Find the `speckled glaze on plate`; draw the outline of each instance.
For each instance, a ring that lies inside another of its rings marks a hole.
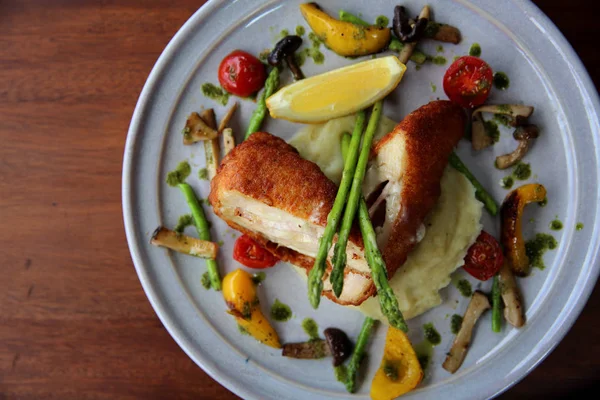
[[[443,44],[443,53],[436,53],[439,43],[431,42],[421,45],[428,53],[441,55],[449,61],[445,67],[429,63],[417,71],[411,63],[401,85],[385,103],[384,114],[398,120],[415,108],[436,98],[445,98],[441,82],[444,71],[455,56],[467,54],[472,42],[480,43],[483,57],[495,70],[507,72],[512,82],[508,91],[494,91],[489,102],[520,102],[537,107],[532,119],[544,132],[526,158],[534,170],[530,182],[541,182],[548,188],[549,200],[547,207],[529,206],[526,211],[525,237],[531,237],[536,232],[552,232],[560,246],[545,255],[547,268],[518,281],[524,295],[528,324],[518,331],[506,325],[501,334],[491,333],[489,312],[479,323],[471,349],[462,368],[453,376],[440,367],[452,340],[449,315],[464,312],[468,301],[452,285],[443,291],[444,304],[410,321],[410,338],[415,344],[423,340],[422,324],[432,321],[444,340],[435,348],[432,363],[421,386],[404,398],[441,398],[464,399],[489,398],[505,390],[531,371],[560,341],[577,317],[597,280],[600,219],[598,212],[600,157],[597,93],[580,61],[559,31],[532,3],[519,0],[475,0],[429,1],[437,20],[459,26],[464,36],[461,45]],[[220,119],[226,108],[202,96],[200,85],[205,82],[217,83],[216,68],[223,57],[237,47],[256,54],[274,44],[283,28],[292,32],[298,24],[307,27],[298,9],[299,1],[270,0],[218,1],[212,0],[192,16],[170,42],[150,74],[133,115],[125,150],[123,172],[123,211],[129,247],[143,288],[162,322],[183,350],[212,377],[243,398],[277,399],[368,398],[370,382],[380,361],[386,328],[379,325],[369,347],[369,356],[359,393],[351,397],[335,379],[330,362],[282,359],[280,352],[239,334],[235,321],[228,316],[220,293],[205,290],[200,283],[205,263],[193,258],[169,253],[149,245],[150,234],[160,224],[175,226],[179,215],[189,212],[181,194],[164,183],[165,174],[186,158],[194,170],[188,181],[203,198],[209,194],[208,182],[197,179],[197,171],[204,166],[203,146],[182,146],[180,133],[188,113],[212,106]],[[361,314],[324,300],[317,311],[311,309],[307,299],[305,283],[291,268],[282,266],[269,270],[259,296],[265,309],[277,298],[292,307],[293,319],[284,323],[274,322],[283,342],[305,340],[301,322],[306,317],[313,317],[322,329],[335,325],[356,338],[363,318]],[[513,148],[514,142],[505,130],[498,145],[476,154],[463,142],[457,151],[499,202],[507,195],[498,182],[509,173],[494,169],[492,158]],[[332,14],[343,8],[374,21],[379,14],[391,15],[395,1],[321,1],[322,6]],[[240,266],[230,256],[236,234],[211,213],[214,239],[224,241],[219,261],[223,274]],[[309,76],[354,62],[323,49],[326,63],[317,66],[309,59],[302,69]],[[255,104],[241,99],[234,129],[240,138]],[[288,139],[299,127],[284,121],[269,120],[264,129]],[[484,215],[485,229],[498,235],[499,222]],[[549,230],[548,225],[557,215],[565,227],[557,233]],[[425,2],[412,0],[403,3],[416,15]],[[480,284],[470,278],[475,288],[489,290],[490,282]],[[574,229],[579,221],[585,224],[582,231]]]

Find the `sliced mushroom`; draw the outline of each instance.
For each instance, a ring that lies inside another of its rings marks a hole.
[[[228,127],[230,122],[238,107],[238,102],[236,101],[228,110],[227,112],[221,121],[219,125],[218,132],[223,132],[224,129]]]
[[[405,65],[411,57],[414,50],[416,46],[418,38],[422,36],[421,32],[418,36],[416,32],[411,39],[412,41],[406,43],[400,52],[398,56],[399,60]],[[430,9],[426,4],[422,9],[416,22],[423,21],[428,21],[430,14]],[[412,27],[416,27],[416,23],[413,25],[411,25],[410,21],[406,23]],[[394,27],[396,27],[396,21],[397,19],[395,14],[394,19]],[[398,6],[395,8],[398,9],[398,7],[402,8],[404,7]],[[398,16],[398,22],[400,17]],[[424,26],[426,27],[426,22]],[[393,29],[396,31],[396,28]],[[404,24],[404,22],[401,23]]]
[[[517,140],[518,144],[517,148],[511,153],[496,157],[496,167],[500,169],[506,169],[514,165],[526,155],[529,149],[532,140],[538,137],[539,131],[538,127],[535,125],[530,124],[517,127],[512,136]]]
[[[406,9],[402,6],[396,6],[394,10],[393,27],[393,31],[400,41],[404,43],[410,43],[415,42],[422,38],[428,25],[429,12],[427,15],[420,14],[417,20],[413,23],[409,20]]]
[[[324,332],[325,337],[330,351],[333,356],[333,365],[338,366],[342,364],[351,354],[353,349],[352,343],[347,336],[344,331],[336,328],[327,328]]]
[[[300,359],[316,359],[323,358],[327,356],[333,356],[333,366],[340,366],[352,353],[353,346],[347,336],[342,330],[335,328],[327,328],[324,332],[325,340],[319,339],[296,343],[284,344],[282,356]]]
[[[481,315],[487,310],[491,308],[488,297],[480,291],[475,291],[465,313],[461,327],[445,360],[442,366],[446,370],[451,373],[455,373],[461,366],[466,356],[471,340],[474,326]]]
[[[494,140],[487,134],[482,114],[483,112],[510,116],[509,117],[509,124],[516,127],[526,124],[527,118],[534,112],[534,107],[530,106],[514,104],[504,104],[500,105],[484,105],[474,110],[472,116],[472,146],[474,150],[481,150],[492,145]]]
[[[224,149],[225,155],[229,154],[235,147],[236,146],[234,134],[233,136],[233,130],[230,128],[225,128],[223,131]]]
[[[453,26],[446,24],[429,21],[426,29],[424,33],[424,37],[439,41],[456,44],[460,43],[461,39],[461,34],[459,29]]]
[[[317,340],[312,340],[307,342],[291,343],[283,345],[282,355],[286,357],[301,359],[317,359],[326,357],[331,355],[331,350],[325,340],[319,339]]]
[[[288,35],[279,41],[275,46],[273,50],[269,55],[267,59],[268,63],[273,66],[279,65],[284,61],[285,61],[292,73],[295,80],[299,80],[304,79],[304,75],[296,62],[294,55],[295,51],[302,45],[302,37],[295,35]]]
[[[188,145],[196,142],[215,139],[218,135],[217,131],[209,126],[200,116],[197,112],[193,112],[188,116],[184,130],[184,144]]]
[[[520,292],[517,286],[515,278],[507,262],[505,262],[499,273],[501,295],[505,305],[504,314],[505,319],[512,325],[518,328],[523,326],[525,322]]]
[[[220,151],[219,139],[216,137],[210,140],[204,141],[204,146],[206,162],[206,166],[208,173],[209,180],[212,180],[216,175],[219,163]],[[200,115],[201,120],[203,120],[210,129],[217,130],[216,118],[214,109],[210,108],[202,111]]]
[[[472,130],[471,134],[472,148],[477,151],[481,150],[490,146],[493,144],[493,140],[491,136],[489,136],[485,130],[484,120],[480,112],[474,112],[472,116]]]
[[[525,119],[531,116],[534,111],[534,107],[525,105],[513,104],[502,104],[500,105],[484,105],[474,110],[474,114],[477,113],[482,113],[484,112],[496,114],[506,115],[510,116],[513,124],[513,126],[517,126],[518,118],[520,117]]]

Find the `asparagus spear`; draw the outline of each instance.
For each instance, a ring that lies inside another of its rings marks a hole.
[[[356,389],[356,379],[359,366],[365,354],[365,348],[371,333],[375,321],[371,317],[366,317],[364,321],[352,355],[347,370],[347,380],[345,384],[348,392],[354,393]]]
[[[379,122],[383,106],[383,101],[381,100],[374,104],[367,128],[364,136],[359,158],[357,163],[342,222],[338,235],[338,239],[334,249],[333,261],[334,265],[330,278],[334,293],[339,297],[343,289],[344,275],[344,270],[346,263],[346,248],[350,232],[358,207],[359,200],[362,196],[362,185],[368,162],[373,138]],[[354,160],[348,159],[346,163]]]
[[[256,132],[260,129],[266,115],[267,114],[266,99],[272,95],[277,89],[279,85],[279,71],[277,67],[273,67],[265,82],[264,89],[257,102],[257,106],[252,115],[250,121],[245,138],[246,140],[252,133]]]
[[[453,152],[449,157],[449,161],[450,165],[463,174],[472,184],[476,190],[476,198],[482,202],[487,210],[492,216],[496,216],[498,212],[498,206],[493,198],[485,189],[481,184],[473,175],[464,164],[457,155]]]
[[[349,155],[344,165],[341,183],[332,208],[327,219],[327,225],[322,237],[319,240],[319,248],[314,265],[309,274],[308,279],[308,293],[310,302],[314,309],[318,307],[323,286],[323,276],[325,272],[327,255],[338,226],[340,217],[344,208],[349,190],[354,176],[358,154],[358,150],[366,118],[364,111],[360,111],[357,116],[353,134],[349,149]]]
[[[346,158],[349,148],[351,140],[352,137],[350,133],[346,132],[345,131],[342,135],[341,142],[341,147],[342,157],[345,162]]]
[[[189,184],[185,183],[180,183],[178,186],[185,197],[192,214],[199,238],[206,241],[211,241],[209,224],[202,208],[193,190]],[[217,263],[215,259],[206,259],[207,269],[213,290],[221,290],[221,283]]]
[[[367,26],[373,26],[357,16],[350,13],[344,10],[339,10],[339,19],[343,21],[352,23],[356,25]],[[427,60],[427,55],[419,49],[414,49],[412,54],[410,60],[418,64],[424,64]],[[397,37],[392,37],[388,46],[389,49],[400,53],[404,47],[404,45]]]
[[[371,223],[367,205],[362,195],[359,201],[359,223],[365,246],[365,252],[378,293],[378,297],[382,311],[387,318],[391,325],[406,332],[408,329],[401,313],[398,307],[397,300],[387,281],[387,270],[380,253],[376,241],[376,235]],[[350,135],[346,133],[342,137],[341,146],[344,159],[347,152]]]
[[[502,304],[500,284],[498,275],[493,276],[492,297],[492,331],[497,333],[501,331],[502,317]]]

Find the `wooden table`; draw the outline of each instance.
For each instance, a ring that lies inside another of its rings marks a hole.
[[[126,399],[205,398],[228,399],[236,397],[210,378],[183,353],[160,323],[140,286],[126,245],[121,208],[121,166],[126,133],[138,95],[156,59],[172,36],[203,1],[141,0],[0,0],[0,255],[0,399]],[[600,306],[600,291],[596,289],[585,309],[567,337],[544,362],[502,398],[541,397],[581,393],[600,379],[600,326],[597,322]],[[586,0],[549,0],[537,2],[571,41],[597,84],[600,78],[597,13],[585,12]]]

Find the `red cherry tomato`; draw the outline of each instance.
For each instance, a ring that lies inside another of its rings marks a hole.
[[[474,244],[470,247],[464,260],[465,263],[463,268],[471,275],[477,279],[485,281],[494,276],[499,271],[503,264],[504,259],[501,247],[496,239],[483,230]]]
[[[222,87],[228,92],[241,97],[247,97],[261,89],[265,83],[266,77],[265,66],[254,56],[246,52],[239,50],[235,50],[223,59],[219,67],[218,74],[219,81]]]
[[[466,108],[471,108],[476,107],[484,103],[488,97],[493,83],[493,73],[491,68],[486,62],[479,58],[471,56],[463,56],[455,61],[448,69],[445,74],[443,81],[444,91],[451,101],[456,103]]]
[[[253,239],[246,235],[243,235],[237,239],[234,246],[233,255],[234,259],[247,267],[255,269],[265,269],[273,266],[280,260],[273,255]]]

